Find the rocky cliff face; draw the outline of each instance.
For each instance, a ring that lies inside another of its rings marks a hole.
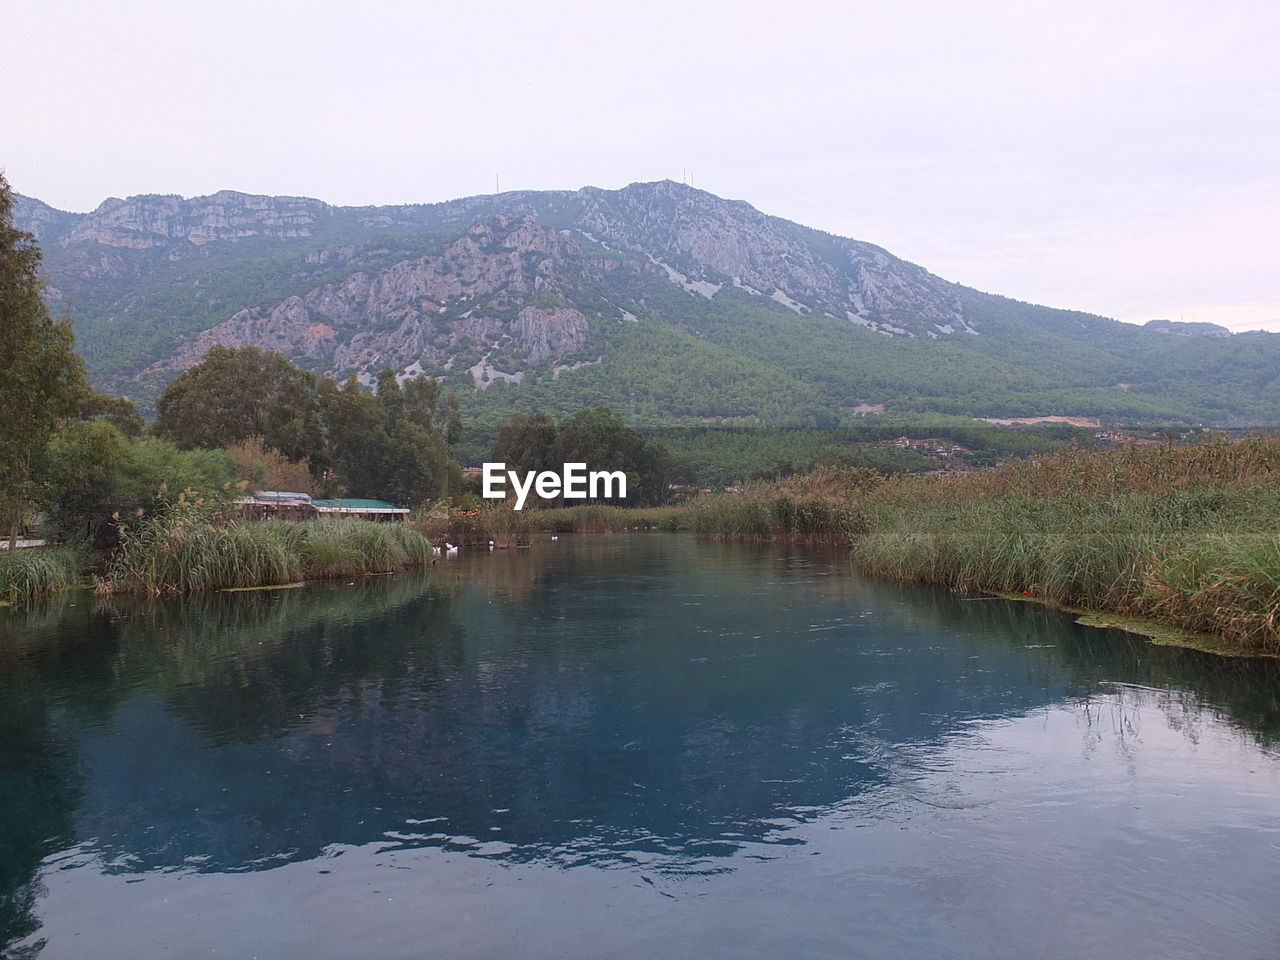
[[[669,181],[633,185],[618,191],[584,190],[583,227],[603,242],[648,255],[697,277],[730,282],[752,292],[763,294],[800,313],[818,311],[893,335],[949,334],[958,329],[975,332],[965,321],[963,308],[953,285],[872,245],[820,233],[761,213],[745,202],[729,201]]]
[[[353,370],[368,380],[384,365],[406,375],[452,367],[461,360],[476,360],[476,385],[483,383],[481,370],[496,353],[511,367],[520,368],[574,355],[586,345],[591,334],[588,318],[565,300],[579,285],[594,278],[576,241],[525,216],[506,215],[476,224],[438,253],[396,263],[382,270],[357,270],[339,282],[327,283],[273,305],[250,306],[203,332],[146,372],[152,374],[176,370],[196,362],[212,345],[254,345],[286,353],[304,365],[338,375]],[[331,258],[323,253],[310,258],[322,262]]]
[[[218,344],[271,347],[320,372],[369,376],[384,364],[407,374],[470,371],[477,386],[542,365],[568,368],[600,357],[608,325],[648,317],[696,330],[710,300],[737,296],[794,319],[798,332],[810,317],[829,317],[891,337],[945,339],[982,333],[982,323],[967,315],[962,289],[871,244],[824,234],[668,180],[608,190],[520,192],[427,205],[344,208],[305,198],[256,196],[228,191],[192,199],[155,195],[107,200],[90,214],[66,214],[29,198],[18,199],[18,224],[36,233],[45,249],[52,298],[69,302],[79,322],[80,345],[100,383],[127,392],[143,392]]]
[[[211,196],[187,200],[177,196],[140,196],[125,200],[111,198],[70,227],[57,241],[64,246],[87,241],[109,246],[142,249],[168,245],[179,240],[198,246],[215,241],[237,240],[253,237],[291,239],[311,236],[318,221],[328,215],[330,208],[320,201],[302,198],[254,196],[226,190]]]

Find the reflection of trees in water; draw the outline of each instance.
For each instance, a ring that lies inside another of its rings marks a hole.
[[[68,706],[56,692],[40,682],[39,672],[32,669],[31,659],[40,660],[39,643],[23,630],[14,630],[16,624],[36,626],[51,610],[46,604],[40,614],[30,608],[0,613],[0,954],[7,956],[35,956],[38,946],[19,954],[3,951],[3,945],[32,935],[40,927],[34,911],[42,890],[37,878],[40,862],[51,852],[69,845],[74,840],[74,814],[81,798],[81,781],[76,769],[73,736],[67,729]],[[53,606],[54,613],[65,608],[65,603]]]
[[[1270,748],[1280,742],[1280,660],[1269,658],[1228,658],[1179,647],[1155,644],[1142,637],[1119,630],[1084,627],[1074,623],[1074,616],[1034,605],[1000,601],[960,602],[937,590],[933,606],[940,611],[952,608],[961,619],[951,621],[1004,640],[1026,638],[1029,643],[1051,646],[1045,666],[1070,678],[1079,695],[1098,690],[1108,693],[1127,689],[1125,685],[1152,690],[1150,704],[1159,706],[1170,726],[1195,741],[1210,719],[1231,725],[1261,746]]]
[[[960,718],[1017,714],[1090,695],[1101,678],[1145,683],[1140,659],[1116,654],[1113,637],[1093,651],[1084,630],[1052,612],[1000,602],[977,603],[843,575],[838,566],[790,550],[690,543],[676,558],[626,538],[606,538],[561,550],[484,553],[436,567],[424,597],[374,616],[323,618],[259,649],[254,639],[200,666],[199,683],[167,683],[168,709],[216,746],[242,745],[233,762],[201,753],[197,781],[232,786],[221,807],[197,825],[187,815],[194,793],[146,818],[170,839],[130,834],[128,824],[114,820],[100,833],[119,833],[144,867],[170,864],[178,848],[211,856],[207,869],[232,869],[315,855],[331,843],[369,843],[393,831],[400,845],[447,844],[485,851],[499,839],[508,858],[601,862],[641,851],[694,859],[785,836],[779,823],[892,782],[900,743],[941,744]],[[849,647],[820,641],[867,611],[879,622],[865,661],[849,661]],[[414,829],[407,822],[437,817],[440,826]],[[213,623],[215,634],[237,635],[238,627]]]
[[[6,943],[30,936],[40,928],[34,912],[43,888],[36,877],[44,856],[73,842],[74,814],[81,798],[80,781],[75,768],[75,758],[46,705],[12,698],[7,689],[0,703],[0,952]]]
[[[120,668],[123,675],[152,677],[157,691],[165,693],[170,709],[215,744],[231,741],[251,742],[307,722],[320,706],[342,695],[359,696],[368,681],[392,689],[407,676],[435,676],[461,659],[461,648],[450,631],[449,592],[432,586],[417,573],[309,586],[303,589],[215,595],[181,606],[167,605],[129,622],[122,632]]]
[[[424,596],[425,584],[418,578],[369,578],[350,585],[189,598],[180,603],[101,603],[82,591],[0,611],[0,953],[5,945],[37,933],[38,870],[44,857],[75,844],[75,819],[85,795],[80,753],[93,730],[107,725],[124,704],[143,694],[165,694],[189,709],[193,727],[209,726],[221,737],[248,730],[252,739],[279,728],[284,715],[298,704],[288,694],[291,683],[252,683],[267,677],[331,675],[337,684],[354,669],[357,676],[389,671],[389,651],[375,664],[331,650],[347,666],[335,669],[304,654],[317,645],[291,642],[299,632],[325,630],[325,625],[372,620]],[[174,691],[228,691],[239,695],[206,703],[178,695]],[[173,757],[171,774],[181,775],[182,757]],[[21,955],[39,953],[39,941]]]
[[[1190,737],[1217,717],[1270,744],[1277,733],[1277,663],[1228,661],[1074,624],[1064,615],[1028,605],[969,599],[852,576],[842,558],[777,547],[697,542],[683,538],[619,536],[541,545],[530,551],[467,552],[424,573],[146,605],[62,605],[19,625],[0,617],[0,689],[27,746],[18,766],[48,754],[51,781],[29,791],[48,799],[48,819],[1,799],[0,824],[22,824],[24,851],[2,882],[15,891],[34,875],[46,835],[65,848],[81,793],[73,761],[78,746],[90,777],[81,817],[86,835],[103,838],[102,856],[133,855],[130,871],[181,865],[188,855],[204,856],[203,870],[254,869],[315,856],[332,844],[446,845],[483,854],[560,863],[617,862],[648,853],[698,869],[749,842],[786,842],[785,824],[893,781],[901,744],[939,745],[967,718],[1019,715],[1050,704],[1078,704],[1085,732],[1132,736],[1137,706],[1157,705]],[[110,721],[126,731],[124,752],[91,733]],[[1158,689],[1116,698],[1111,682]]]

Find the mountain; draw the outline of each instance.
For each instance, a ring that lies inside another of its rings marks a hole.
[[[18,225],[36,234],[44,249],[51,303],[75,315],[79,347],[98,386],[145,400],[215,343],[272,347],[314,371],[369,379],[384,365],[406,376],[433,375],[468,394],[467,404],[483,418],[520,406],[563,412],[588,403],[612,403],[640,422],[723,420],[804,424],[833,423],[869,406],[981,416],[1067,414],[1244,425],[1280,424],[1280,335],[1170,336],[1218,332],[1165,323],[1138,327],[1095,316],[1020,303],[944,280],[869,243],[826,234],[668,180],[609,190],[514,192],[427,205],[337,207],[309,198],[256,196],[226,191],[198,199],[153,195],[107,200],[90,214],[67,213],[26,197],[16,204]]]

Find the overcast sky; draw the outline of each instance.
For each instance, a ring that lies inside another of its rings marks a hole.
[[[951,280],[1017,298],[1142,322],[1155,317],[1221,322],[1238,329],[1280,328],[1280,1],[916,2],[555,2],[289,2],[222,0],[211,3],[43,0],[13,5],[5,14],[4,56],[10,88],[0,132],[0,164],[16,189],[63,209],[89,211],[106,197],[148,193],[206,194],[221,189],[313,196],[338,204],[429,202],[501,189],[619,187],[633,181],[691,177],[694,185],[802,223],[876,243]]]

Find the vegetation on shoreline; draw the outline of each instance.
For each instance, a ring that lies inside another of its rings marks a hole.
[[[623,507],[600,504],[588,504],[571,507],[515,510],[508,501],[489,502],[474,511],[439,512],[420,515],[411,522],[412,526],[435,543],[446,543],[456,546],[485,546],[491,543],[496,547],[506,548],[526,545],[538,534],[578,533],[591,534],[615,533],[631,530],[686,530],[685,511],[682,507]]]
[[[1069,450],[988,470],[942,475],[885,477],[865,471],[821,471],[770,485],[747,488],[742,495],[702,497],[690,507],[688,527],[705,535],[849,545],[856,565],[870,573],[968,591],[1009,593],[1049,603],[1152,619],[1258,650],[1280,650],[1280,437],[1267,436],[1181,446],[1138,446],[1100,452]]]
[[[79,547],[65,546],[22,549],[0,553],[0,600],[11,601],[19,598],[51,594],[84,582],[83,571],[87,562],[87,552]]]
[[[496,427],[491,456],[530,471],[572,461],[628,473],[631,503],[662,504],[694,478],[690,460],[709,477],[772,476],[736,495],[704,495],[685,508],[624,508],[596,503],[567,509],[516,511],[507,503],[425,514],[412,527],[348,521],[237,523],[228,502],[246,485],[284,482],[421,504],[443,496],[461,497],[462,475],[452,452],[462,437],[461,402],[429,375],[401,381],[385,368],[372,391],[352,375],[344,384],[299,369],[278,353],[218,347],[164,388],[150,436],[130,403],[90,391],[75,353],[70,323],[52,319],[43,301],[36,238],[12,226],[12,191],[0,176],[0,247],[7,324],[0,403],[0,509],[12,547],[36,511],[45,535],[110,551],[99,591],[154,594],[284,585],[304,580],[398,570],[431,560],[430,536],[456,544],[521,545],[540,532],[603,532],[641,528],[689,529],[699,534],[848,546],[862,569],[900,579],[1020,596],[1060,606],[1148,618],[1252,648],[1280,651],[1280,437],[1091,451],[1063,445],[1097,439],[1062,425],[1015,433],[929,410],[939,396],[872,421],[846,422],[793,374],[816,370],[850,371],[829,356],[835,338],[864,335],[839,328],[800,342],[803,362],[767,389],[745,388],[741,374],[768,381],[766,364],[781,342],[769,307],[752,327],[726,301],[712,305],[705,346],[683,344],[671,355],[686,359],[724,335],[756,345],[750,363],[725,355],[724,377],[668,378],[647,327],[622,326],[648,364],[645,381],[628,383],[630,421],[606,407],[584,408],[557,423],[545,414],[517,414]],[[46,594],[81,582],[89,551],[75,546],[17,551],[0,558],[0,598]],[[705,393],[708,379],[728,391],[715,415],[739,426],[668,428],[671,449],[634,428],[698,415],[688,403]],[[981,363],[950,368],[953,413],[973,413],[985,381]],[[1028,458],[984,471],[908,476],[932,462],[920,450],[953,464],[1023,454]],[[764,416],[746,399],[770,396],[793,416]],[[508,411],[506,388],[497,384],[482,402]],[[615,352],[599,364],[601,376],[623,356]],[[789,432],[754,422],[792,422]],[[170,503],[166,489],[193,490]],[[808,457],[810,472],[790,476]]]
[[[197,501],[180,500],[130,531],[99,585],[98,593],[134,592],[154,595],[291,584],[299,581],[391,572],[430,563],[434,554],[430,541],[406,525],[328,518],[307,521],[215,522],[208,509]]]

